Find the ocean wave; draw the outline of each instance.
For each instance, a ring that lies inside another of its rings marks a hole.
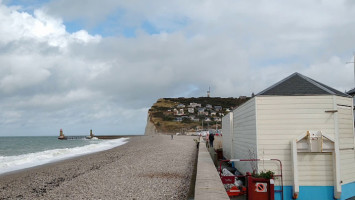
[[[110,140],[106,140],[96,144],[91,144],[79,147],[69,148],[55,149],[49,150],[33,153],[24,154],[15,156],[0,156],[0,174],[36,166],[57,161],[78,156],[92,153],[107,150],[124,144],[128,142],[128,138],[119,138],[121,139]]]

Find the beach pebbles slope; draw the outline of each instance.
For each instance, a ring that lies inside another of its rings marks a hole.
[[[193,140],[196,137],[182,136],[178,136],[171,140],[170,136],[139,136],[130,138],[128,143],[113,149],[68,160],[39,167],[0,177],[0,199],[187,199],[194,167],[196,160],[196,146]]]

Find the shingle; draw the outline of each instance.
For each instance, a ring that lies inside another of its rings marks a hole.
[[[288,96],[294,96],[317,95],[335,95],[348,97],[350,96],[346,94],[328,86],[296,72],[297,73],[295,73],[280,81],[268,88],[257,94],[258,95],[267,95]]]

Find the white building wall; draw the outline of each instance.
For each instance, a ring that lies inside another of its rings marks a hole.
[[[335,131],[335,124],[338,123],[340,159],[341,180],[344,184],[354,182],[355,178],[354,165],[355,167],[354,138],[352,104],[352,98],[333,96],[257,96],[233,111],[233,134],[234,158],[239,159],[249,159],[253,158],[253,154],[257,154],[257,158],[270,158],[281,159],[283,166],[283,171],[284,185],[292,185],[293,179],[290,141],[309,130],[320,131],[334,137]],[[333,178],[333,157],[331,153],[298,153],[299,186],[317,186],[334,185]],[[263,161],[257,163],[258,171],[272,170],[278,175],[280,171],[278,163],[273,161]],[[252,172],[252,163],[242,162],[235,162],[237,169],[244,173],[248,171]],[[230,136],[224,139],[224,145],[228,145],[227,149],[229,148]],[[338,110],[337,114],[338,118],[334,117],[334,113],[324,111]],[[226,124],[225,120],[230,118],[223,118]],[[280,184],[277,180],[275,184]]]
[[[234,132],[233,141],[233,151],[235,159],[251,159],[256,158],[257,151],[256,130],[256,126],[255,103],[255,98],[248,101],[233,111],[233,134]],[[252,172],[254,167],[253,168],[252,163],[240,162],[235,162],[235,166],[241,173]]]
[[[281,159],[283,166],[283,171],[284,185],[292,185],[293,178],[292,171],[291,147],[290,143],[291,139],[295,138],[309,130],[319,130],[329,135],[334,136],[334,120],[333,113],[324,112],[327,110],[333,110],[333,96],[259,96],[254,99],[256,99],[257,115],[257,128],[258,158],[268,158]],[[316,153],[298,153],[299,184],[304,186],[327,185],[333,185],[333,179],[332,156],[329,152],[320,154]],[[276,162],[259,162],[258,169],[260,171],[271,170],[280,175],[280,170]]]
[[[232,130],[233,130],[231,126],[233,122],[233,118],[230,117],[233,117],[233,113],[229,113],[223,117],[222,122],[222,130],[223,138],[222,136],[223,146],[223,154],[226,159],[230,159],[232,158],[231,155],[232,155],[231,151],[232,147],[231,148],[232,142]]]
[[[354,142],[353,121],[353,105],[352,99],[348,98],[341,97],[337,97],[338,110],[339,132],[339,144],[341,171],[341,179],[343,182],[343,184],[349,183],[355,181],[355,173],[354,169],[355,163]]]

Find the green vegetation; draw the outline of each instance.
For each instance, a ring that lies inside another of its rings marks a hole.
[[[234,109],[251,98],[248,97],[244,98],[231,98],[209,97],[189,98],[185,98],[181,97],[179,98],[166,98],[158,99],[156,103],[149,109],[149,114],[151,122],[154,124],[158,132],[163,133],[172,133],[201,130],[202,128],[221,129],[221,118],[230,111]],[[188,109],[191,103],[201,104],[201,107],[195,107],[192,113]],[[205,108],[204,112],[198,112],[198,108]],[[222,107],[222,110],[215,109],[215,106],[219,106]],[[211,105],[212,107],[207,108],[206,105]]]
[[[222,108],[232,108],[240,105],[245,102],[245,101],[250,99],[248,96],[246,99],[240,98],[236,98],[228,97],[230,98],[212,97],[203,97],[193,98],[195,97],[189,98],[185,98],[179,97],[181,98],[164,98],[164,100],[172,102],[176,102],[186,105],[186,106],[190,104],[191,103],[196,103],[201,104],[202,107],[204,107],[208,104],[215,106],[222,106]]]
[[[255,173],[251,175],[256,178],[272,179],[274,175],[274,172],[269,170],[267,171],[262,171],[259,173]]]

